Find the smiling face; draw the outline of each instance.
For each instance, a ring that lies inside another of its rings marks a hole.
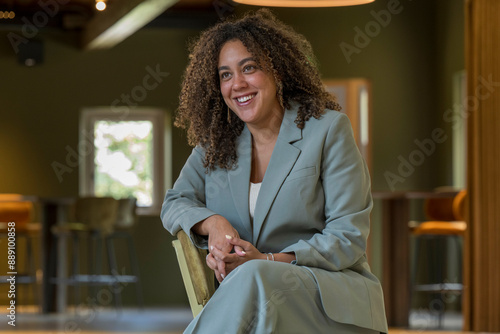
[[[279,103],[277,96],[277,88],[272,74],[264,70],[259,66],[254,58],[240,40],[232,40],[225,43],[220,52],[219,56],[218,69],[220,81],[220,90],[226,104],[239,118],[250,126],[255,127],[264,128],[268,127],[275,122],[274,117],[282,117],[283,111]]]

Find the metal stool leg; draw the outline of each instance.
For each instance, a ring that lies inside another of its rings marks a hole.
[[[110,271],[115,281],[112,286],[112,290],[115,298],[115,304],[117,308],[121,309],[122,305],[121,296],[121,289],[122,289],[119,276],[120,276],[116,260],[116,256],[114,248],[114,244],[111,237],[110,239],[109,235],[106,239],[106,246],[108,254],[108,262]]]
[[[415,295],[417,292],[416,285],[417,287],[417,277],[420,258],[421,245],[422,239],[421,241],[420,237],[416,236],[414,240],[414,250],[412,258],[410,278],[410,285],[411,287],[409,304],[409,310],[411,310],[413,306]]]
[[[73,261],[72,266],[72,276],[74,295],[74,302],[77,307],[81,302],[80,279],[80,265],[79,261],[80,247],[79,237],[78,233],[72,233],[72,250],[73,252],[72,257]]]
[[[92,298],[96,298],[98,291],[97,287],[99,286],[98,279],[102,272],[102,241],[99,232],[93,230],[89,235],[88,244],[89,252],[88,263],[88,267],[90,272],[89,287],[90,294]]]
[[[126,232],[125,236],[127,240],[130,261],[134,276],[136,277],[136,290],[137,302],[141,309],[144,309],[144,304],[142,287],[140,277],[140,273],[136,251],[132,236]]]
[[[27,272],[29,276],[29,281],[31,285],[32,283],[32,289],[34,301],[36,305],[39,305],[39,302],[37,284],[36,271],[34,255],[32,244],[32,240],[30,236],[31,235],[26,235],[26,250],[28,258],[27,267],[28,271]]]
[[[435,257],[435,271],[437,274],[436,279],[433,283],[438,283],[442,285],[445,281],[446,262],[447,248],[447,237],[439,236],[435,236],[435,242],[438,256]],[[438,309],[438,328],[441,329],[443,328],[443,321],[445,310],[445,305],[442,299],[442,295],[443,291],[439,291],[439,293],[436,293],[436,297]]]

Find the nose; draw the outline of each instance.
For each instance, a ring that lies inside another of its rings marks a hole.
[[[248,84],[247,84],[245,76],[241,73],[238,73],[234,75],[233,88],[235,90],[239,90],[243,88],[246,88]]]

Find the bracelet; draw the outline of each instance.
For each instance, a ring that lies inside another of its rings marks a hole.
[[[269,262],[269,256],[271,256],[272,261],[275,261],[274,256],[274,254],[272,253],[266,253],[266,258]]]

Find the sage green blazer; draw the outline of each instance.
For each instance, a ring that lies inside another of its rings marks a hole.
[[[182,228],[198,247],[207,248],[207,239],[190,231],[195,224],[212,215],[219,214],[228,219],[243,239],[249,241],[261,252],[295,252],[297,265],[307,267],[316,279],[325,312],[332,320],[388,333],[382,290],[379,280],[371,273],[366,257],[366,246],[369,230],[372,202],[369,173],[354,140],[350,123],[346,115],[327,109],[320,119],[311,118],[301,131],[294,122],[299,105],[294,105],[291,110],[286,110],[277,141],[258,196],[253,223],[249,215],[249,192],[252,144],[250,131],[245,127],[237,142],[238,163],[236,168],[228,171],[219,169],[207,173],[203,166],[204,150],[199,147],[194,148],[173,188],[167,191],[162,209],[161,216],[165,228],[174,235]]]

